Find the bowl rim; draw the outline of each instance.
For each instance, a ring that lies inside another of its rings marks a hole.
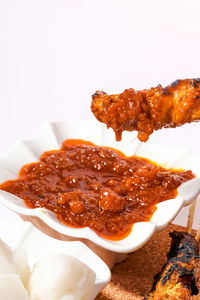
[[[25,202],[21,198],[1,190],[0,191],[0,203],[17,213],[24,216],[28,216],[31,223],[31,218],[36,217],[42,220],[45,224],[59,233],[65,236],[77,239],[83,239],[92,241],[95,244],[110,251],[121,253],[128,253],[136,250],[143,246],[150,238],[154,232],[164,229],[175,217],[182,208],[182,207],[191,203],[200,194],[200,178],[198,173],[198,177],[182,184],[178,189],[178,194],[176,198],[167,200],[156,205],[157,211],[161,209],[164,211],[166,206],[174,205],[174,200],[176,199],[176,207],[169,217],[162,222],[158,222],[154,213],[150,221],[146,222],[140,222],[133,224],[132,229],[128,237],[119,241],[112,241],[101,237],[88,227],[80,228],[72,228],[60,222],[57,218],[55,214],[43,208],[37,208],[31,209],[25,206],[20,206],[19,202]],[[67,122],[49,122],[44,125],[33,137],[19,142],[13,146],[9,152],[8,157],[14,152],[16,148],[23,145],[27,146],[30,142],[34,143],[35,139],[38,141],[41,137],[38,140],[38,136],[46,125],[46,132],[51,131],[57,140],[61,140],[60,135],[57,139],[58,131],[57,124],[64,125]],[[89,122],[89,127],[97,124],[92,120],[79,120],[78,122]],[[4,156],[0,161],[0,166],[10,171],[8,167],[3,164]],[[106,129],[102,124],[100,127],[100,135],[103,135]],[[159,144],[152,142],[149,145],[159,148]],[[183,151],[190,153],[194,153],[185,146]],[[136,149],[137,147],[136,156],[139,147],[144,143],[137,142]],[[77,120],[70,120],[67,124],[75,124]],[[165,149],[172,148],[177,149],[177,147],[168,147],[164,146]],[[133,236],[137,236],[137,242],[135,241]],[[191,192],[195,185],[195,192]],[[178,147],[182,150],[184,148]],[[81,127],[84,127],[83,123]],[[188,188],[189,190],[187,195]],[[59,141],[58,144],[60,146]]]

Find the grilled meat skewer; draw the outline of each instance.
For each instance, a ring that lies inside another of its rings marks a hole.
[[[191,122],[200,120],[200,78],[195,79],[177,80],[164,88],[160,85],[154,88],[137,91],[131,88],[124,91],[123,93],[114,95],[108,95],[104,92],[98,90],[92,97],[91,109],[95,117],[101,122],[105,123],[109,127],[113,128],[115,132],[117,140],[121,140],[121,135],[124,130],[131,131],[138,130],[138,137],[141,141],[145,142],[154,131],[166,127],[176,127]]]
[[[170,233],[171,239],[172,237],[171,247],[167,257],[168,258],[167,262],[163,267],[161,271],[155,278],[152,289],[148,296],[144,299],[149,300],[153,299],[156,300],[162,300],[166,299],[175,300],[181,300],[200,299],[200,295],[199,290],[200,286],[199,255],[199,247],[197,242],[193,236],[185,232],[175,232]]]

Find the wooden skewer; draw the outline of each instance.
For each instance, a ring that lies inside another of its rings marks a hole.
[[[193,202],[189,208],[189,212],[187,224],[186,231],[187,232],[191,234],[192,230],[193,221],[196,205],[196,203],[197,199],[194,201]],[[200,231],[199,234],[200,236]]]
[[[195,237],[195,238],[198,242],[200,239],[200,229],[199,229]]]
[[[200,237],[200,228],[199,228],[196,234],[195,238],[199,243]],[[197,201],[197,200],[198,199],[194,200]]]
[[[199,228],[195,237],[195,238],[199,243],[200,237],[200,228]]]

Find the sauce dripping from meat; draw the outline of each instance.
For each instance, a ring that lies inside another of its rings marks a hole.
[[[166,87],[158,86],[150,89],[140,90],[138,91],[130,88],[119,94],[109,95],[102,91],[97,91],[92,97],[91,109],[95,117],[101,122],[105,123],[109,129],[109,127],[113,128],[116,136],[116,140],[121,140],[123,131],[138,131],[138,139],[143,142],[146,142],[153,131],[163,128],[174,128],[178,126],[200,120],[200,78],[192,79],[177,80]]]

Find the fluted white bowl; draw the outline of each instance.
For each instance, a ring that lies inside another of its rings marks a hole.
[[[71,228],[61,223],[57,218],[55,214],[43,208],[30,209],[25,205],[23,200],[10,193],[4,191],[0,191],[0,203],[20,215],[23,219],[31,222],[44,232],[56,238],[67,240],[65,239],[88,241],[110,251],[121,253],[128,253],[136,250],[142,246],[147,242],[154,232],[164,229],[174,218],[183,207],[191,203],[200,194],[200,156],[189,149],[184,147],[179,148],[175,147],[167,147],[157,144],[151,142],[151,140],[146,143],[142,143],[138,141],[133,133],[124,133],[122,142],[116,142],[112,130],[107,130],[105,126],[93,120],[77,121],[55,122],[45,124],[34,137],[27,140],[17,142],[10,150],[5,157],[0,160],[0,184],[11,179],[16,179],[20,170],[23,165],[33,162],[38,161],[42,153],[49,150],[55,150],[60,148],[64,140],[71,138],[88,140],[98,145],[109,146],[118,149],[126,154],[127,156],[136,155],[150,159],[168,168],[181,168],[187,170],[191,170],[196,174],[196,178],[182,184],[178,189],[178,194],[176,198],[157,204],[157,209],[149,222],[139,222],[134,224],[131,232],[128,237],[119,241],[111,241],[98,236],[94,231],[87,227],[83,228]]]

